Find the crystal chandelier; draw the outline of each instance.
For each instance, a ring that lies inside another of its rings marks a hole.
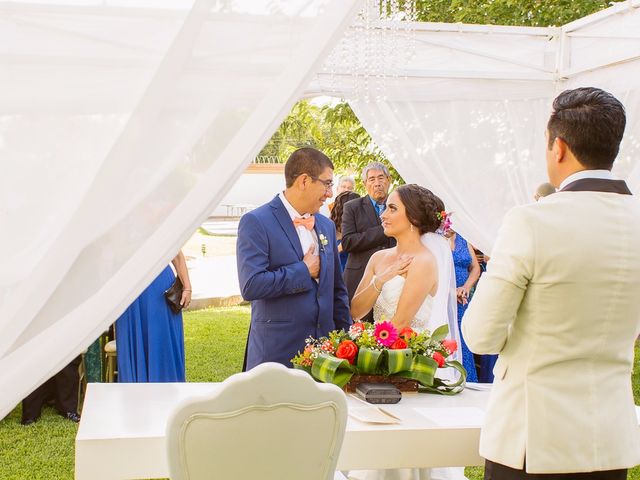
[[[384,97],[388,78],[395,79],[403,75],[415,53],[415,44],[416,0],[363,0],[363,8],[324,64],[324,73],[329,75],[329,81],[333,90],[339,77],[349,77],[353,97],[366,101]]]

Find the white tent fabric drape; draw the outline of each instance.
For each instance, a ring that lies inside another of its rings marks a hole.
[[[0,1],[0,247],[0,361],[1,417],[29,392],[91,343],[153,279],[231,186],[301,94],[328,94],[348,99],[361,121],[407,181],[423,184],[441,196],[454,215],[455,229],[488,254],[504,213],[514,205],[531,201],[534,187],[546,180],[544,131],[553,98],[561,89],[584,85],[598,85],[617,95],[627,107],[628,126],[614,173],[628,181],[632,190],[640,193],[640,88],[636,86],[640,73],[640,0],[630,0],[560,28],[540,28],[418,24],[409,39],[386,44],[381,31],[397,31],[382,24],[376,33],[352,26],[344,41],[360,47],[337,46],[331,64],[319,66],[362,4],[356,0],[91,0]],[[400,59],[394,54],[408,44]]]
[[[358,117],[388,158],[407,182],[424,185],[442,198],[448,210],[452,211],[453,227],[479,249],[490,254],[497,231],[507,210],[516,205],[531,202],[537,185],[547,181],[545,156],[546,142],[544,134],[556,88],[551,85],[539,92],[539,97],[518,99],[422,101],[418,99],[369,102],[354,100],[349,102]],[[597,86],[611,92],[627,107],[627,125],[620,153],[614,164],[613,172],[616,177],[625,179],[633,192],[640,193],[640,88],[627,81],[640,76],[640,63],[608,69],[557,85],[561,90],[583,86]],[[494,81],[497,91],[507,86]],[[627,82],[615,82],[622,77]]]
[[[61,368],[99,336],[164,267],[232,185],[278,125],[353,16],[358,5],[355,0],[262,0],[78,1],[54,0],[42,3],[0,2],[0,226],[3,257],[0,267],[0,418],[29,392]]]
[[[443,199],[448,210],[453,212],[453,227],[480,249],[489,253],[493,242],[493,236],[499,227],[503,215],[511,206],[529,201],[537,184],[545,181],[544,144],[544,123],[549,111],[548,97],[520,100],[474,100],[412,101],[390,100],[379,102],[350,102],[357,116],[406,181],[426,186]]]
[[[560,28],[491,27],[437,24],[417,27],[415,56],[400,72],[400,78],[387,79],[382,94],[379,87],[370,88],[370,97],[363,95],[362,72],[343,72],[339,82],[327,75],[317,77],[312,89],[345,97],[373,139],[407,182],[424,185],[438,194],[453,213],[454,228],[478,248],[489,254],[504,214],[513,206],[533,201],[535,187],[546,180],[545,131],[553,100],[562,90],[582,86],[596,86],[611,92],[624,103],[627,111],[627,129],[613,172],[619,178],[626,179],[632,191],[640,192],[640,89],[637,82],[640,74],[640,1],[618,5]],[[342,51],[350,51],[349,46],[341,45]]]

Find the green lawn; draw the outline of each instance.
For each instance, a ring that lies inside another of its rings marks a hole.
[[[59,416],[50,408],[46,408],[37,424],[27,427],[20,425],[21,408],[19,404],[10,415],[0,422],[0,479],[5,480],[34,480],[73,479],[74,441],[77,426]],[[185,314],[185,341],[187,372],[187,380],[193,382],[220,381],[241,369],[249,319],[249,306],[202,310]],[[633,381],[636,404],[640,403],[640,343],[636,348],[636,361]],[[472,480],[483,479],[483,469],[479,467],[465,469],[466,475]],[[640,467],[631,470],[629,480],[640,480]]]

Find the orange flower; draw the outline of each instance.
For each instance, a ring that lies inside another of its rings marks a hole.
[[[405,327],[400,331],[399,336],[406,340],[407,340],[417,335],[415,331],[410,327]]]
[[[338,345],[338,346],[335,354],[337,358],[345,359],[349,361],[350,364],[353,364],[358,351],[358,347],[353,341],[349,340],[345,340]]]
[[[402,338],[398,338],[391,346],[390,349],[406,349],[407,347],[407,343]]]

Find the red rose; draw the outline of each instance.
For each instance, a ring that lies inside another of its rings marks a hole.
[[[405,327],[400,331],[399,336],[407,340],[412,337],[416,336],[416,332],[410,327]]]
[[[453,339],[446,339],[442,341],[442,343],[443,347],[450,353],[448,354],[452,354],[456,352],[458,347],[457,342]]]
[[[339,358],[348,360],[350,364],[353,364],[358,351],[358,347],[353,341],[349,340],[345,340],[339,344],[336,351],[335,356]]]
[[[390,349],[405,349],[407,348],[407,344],[402,338],[399,338],[391,345]]]
[[[432,356],[433,359],[438,363],[438,367],[442,368],[445,364],[445,358],[438,352],[434,352]]]

